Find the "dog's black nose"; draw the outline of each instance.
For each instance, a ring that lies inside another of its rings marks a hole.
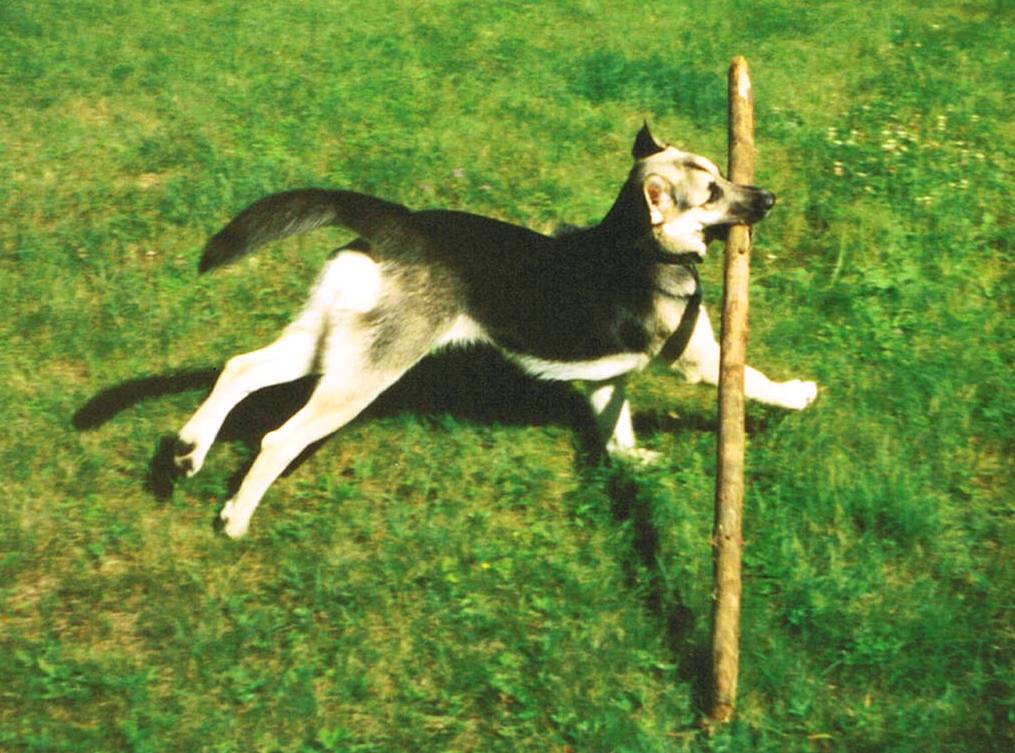
[[[776,203],[776,197],[772,194],[763,190],[761,199],[765,210],[766,211],[770,210]]]

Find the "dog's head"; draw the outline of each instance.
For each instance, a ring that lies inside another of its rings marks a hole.
[[[708,159],[656,142],[646,124],[638,133],[632,152],[635,162],[631,178],[640,186],[654,235],[663,251],[677,255],[695,254],[703,259],[708,241],[721,236],[728,225],[756,223],[761,220],[775,203],[775,196],[758,187],[732,183],[724,178],[715,164]]]

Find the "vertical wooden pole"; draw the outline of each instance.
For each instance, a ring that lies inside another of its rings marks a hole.
[[[725,253],[719,396],[719,420],[714,531],[714,594],[712,636],[713,673],[710,717],[713,722],[729,722],[734,712],[738,679],[741,593],[742,511],[743,506],[745,442],[744,373],[746,355],[750,248],[750,228],[744,225],[730,227]],[[752,184],[754,171],[754,129],[753,96],[746,60],[739,56],[733,59],[729,71],[729,139],[728,143],[729,179],[735,183]]]

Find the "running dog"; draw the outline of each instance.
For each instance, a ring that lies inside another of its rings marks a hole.
[[[693,382],[718,383],[720,349],[703,306],[695,264],[704,258],[708,240],[725,226],[759,222],[773,206],[775,197],[760,188],[728,182],[710,160],[655,141],[646,124],[638,133],[632,151],[634,165],[612,208],[597,226],[552,237],[486,217],[446,210],[412,211],[401,205],[351,191],[310,188],[269,195],[250,205],[208,241],[199,264],[202,272],[232,261],[269,242],[325,226],[340,225],[360,236],[330,256],[301,314],[267,347],[229,359],[209,397],[180,431],[174,446],[176,471],[189,476],[198,472],[227,415],[245,397],[256,390],[314,374],[320,378],[307,404],[278,429],[267,434],[235,497],[225,504],[219,516],[229,537],[241,537],[267,488],[307,446],[340,429],[425,356],[445,347],[488,343],[533,376],[550,380],[581,380],[591,383],[589,397],[608,454],[642,460],[647,454],[636,448],[630,409],[624,395],[625,379],[657,358]],[[803,409],[815,399],[818,388],[810,381],[775,382],[747,366],[744,387],[748,398],[789,409]]]

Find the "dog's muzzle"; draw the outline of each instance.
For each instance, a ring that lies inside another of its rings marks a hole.
[[[745,186],[744,189],[749,192],[748,196],[735,204],[730,213],[731,220],[723,224],[708,226],[703,233],[706,244],[716,240],[723,241],[727,240],[729,227],[736,224],[752,224],[762,220],[776,203],[776,197],[766,190],[751,186]]]
[[[760,221],[776,203],[776,197],[771,193],[763,189],[755,187],[747,187],[752,195],[743,208],[746,222],[749,223]]]

